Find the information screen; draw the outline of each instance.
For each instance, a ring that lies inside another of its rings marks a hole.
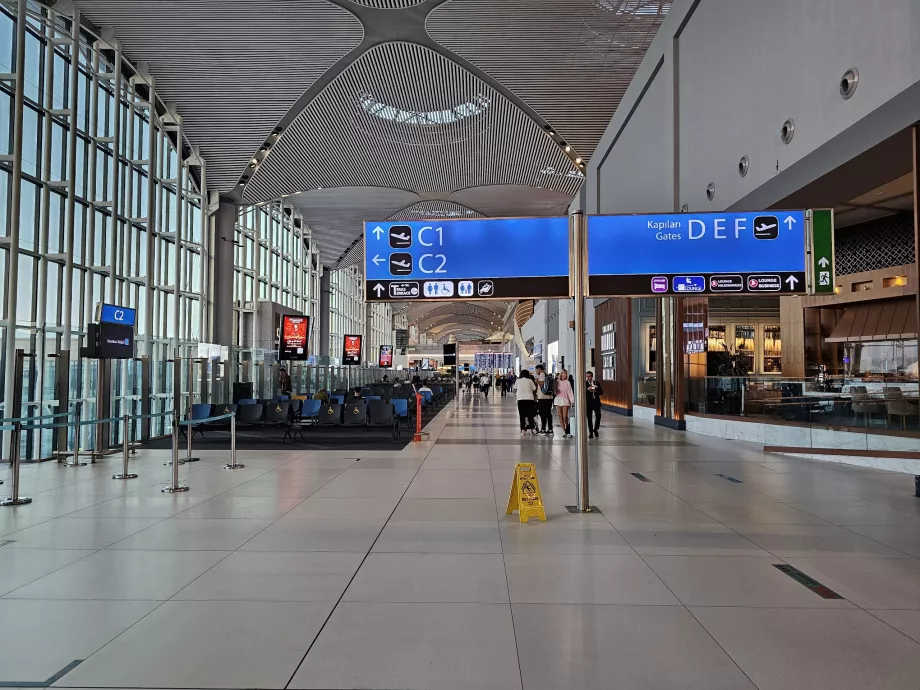
[[[453,366],[457,364],[457,344],[445,344],[443,347],[443,361],[445,366]]]
[[[129,359],[134,357],[135,342],[133,325],[126,325],[118,323],[103,322],[99,323],[99,338],[97,354],[100,359]]]
[[[430,368],[430,362],[429,358],[422,358],[421,361],[420,369],[424,371],[428,371]]]
[[[381,368],[391,368],[393,365],[393,345],[381,345],[379,350],[378,365]]]
[[[281,330],[279,348],[279,360],[307,360],[309,356],[308,351],[308,341],[310,329],[310,317],[298,315],[282,315]]]
[[[740,213],[662,214],[588,217],[588,250],[589,292],[590,296],[681,294],[798,294],[806,292],[806,228],[804,211],[774,211]]]
[[[99,310],[99,319],[100,323],[114,323],[134,327],[136,324],[136,310],[131,308],[108,304],[101,304]]]
[[[342,358],[343,364],[351,366],[356,365],[360,365],[361,361],[362,345],[363,335],[344,335],[343,355]]]
[[[365,254],[366,297],[367,301],[397,301],[509,299],[564,297],[568,295],[568,217],[546,217],[542,218],[464,219],[400,222],[386,221],[365,223]]]

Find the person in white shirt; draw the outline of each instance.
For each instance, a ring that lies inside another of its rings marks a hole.
[[[515,383],[514,388],[519,414],[521,435],[525,435],[528,429],[530,430],[533,435],[537,435],[536,425],[534,419],[536,412],[536,397],[537,387],[532,378],[530,372],[526,370],[522,370],[521,374]]]

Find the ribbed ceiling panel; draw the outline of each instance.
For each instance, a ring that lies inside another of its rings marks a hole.
[[[445,201],[424,201],[413,205],[390,216],[387,220],[415,220],[449,218],[482,218],[483,214],[456,203]]]
[[[671,5],[669,0],[450,0],[435,9],[427,18],[426,29],[434,39],[488,73],[532,107],[562,134],[584,160],[589,159]]]
[[[417,44],[397,42],[372,47],[329,84],[289,126],[245,188],[244,201],[255,202],[320,187],[392,187],[424,192],[448,193],[468,187],[511,184],[549,188],[572,197],[581,184],[580,179],[542,174],[544,168],[567,169],[572,165],[538,126],[497,92],[443,56]]]
[[[411,192],[387,188],[363,187],[359,188],[339,188],[316,190],[295,195],[286,199],[303,217],[311,232],[322,262],[325,266],[344,267],[340,260],[363,235],[363,224],[365,220],[379,220],[418,200],[417,195]],[[358,263],[363,256],[363,247],[362,243]]]
[[[351,0],[353,3],[364,6],[382,9],[400,9],[409,7],[420,4],[427,0]]]
[[[458,191],[452,194],[452,199],[460,204],[474,207],[490,217],[539,216],[566,216],[573,197],[551,190],[511,185],[497,186],[472,188]]]
[[[363,40],[363,27],[354,15],[324,0],[73,0],[88,19],[98,27],[112,26],[128,58],[135,64],[146,61],[163,101],[176,103],[190,141],[199,147],[207,165],[207,187],[223,191],[233,188],[249,160],[288,109],[316,79]]]

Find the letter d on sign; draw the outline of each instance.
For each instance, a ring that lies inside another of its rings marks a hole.
[[[689,239],[694,240],[701,239],[705,235],[706,229],[705,223],[703,221],[696,219],[689,220]],[[698,228],[698,234],[694,234],[695,226]]]

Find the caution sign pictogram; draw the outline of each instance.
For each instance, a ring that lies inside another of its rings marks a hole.
[[[521,523],[527,523],[530,518],[537,518],[541,521],[546,521],[545,513],[535,467],[532,463],[520,463],[515,466],[515,471],[506,514],[511,514],[517,509]]]

